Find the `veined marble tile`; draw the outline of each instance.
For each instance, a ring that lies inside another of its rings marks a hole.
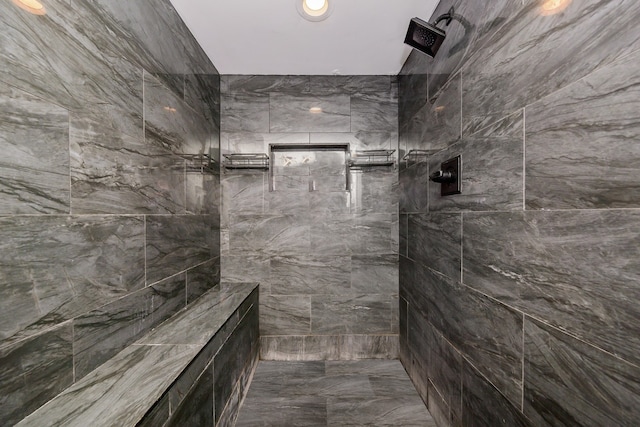
[[[389,213],[394,214],[398,212],[398,176],[396,172],[391,170],[373,170],[371,171],[351,172],[351,208],[352,213]]]
[[[357,238],[355,224],[355,216],[351,215],[332,215],[323,217],[322,219],[318,218],[310,224],[310,228],[311,246],[315,254],[324,256],[329,255],[350,255],[353,250],[357,248]]]
[[[441,163],[451,158],[461,155],[461,173],[462,177],[461,194],[441,197],[441,184],[429,181],[429,210],[434,211],[484,210],[523,210],[524,165],[523,128],[523,112],[519,111],[447,148],[429,157],[429,171],[441,170]]]
[[[74,319],[74,371],[76,380],[81,378],[125,348],[141,336],[186,306],[185,295],[186,275],[182,273],[151,286],[147,287],[104,306],[80,316]]]
[[[424,123],[418,126],[419,134],[421,137],[420,141],[424,141],[420,146],[410,147],[418,149],[433,149],[444,148],[461,139],[461,103],[460,99],[461,95],[462,79],[461,74],[458,74],[451,78],[436,97],[431,97],[429,101],[418,114],[423,114]],[[422,146],[425,142],[429,145]]]
[[[0,82],[0,144],[3,148],[3,157],[0,163],[0,214],[33,214],[70,213],[69,170],[69,114],[67,110]]]
[[[394,133],[398,131],[398,103],[397,96],[388,92],[379,94],[353,95],[351,98],[351,132],[366,131],[378,131]]]
[[[304,336],[267,336],[261,335],[260,340],[260,359],[263,361],[269,361],[273,360],[282,361],[298,361],[303,360],[304,350]]]
[[[422,271],[426,279],[420,287],[430,289],[427,296],[428,304],[428,320],[485,375],[497,386],[514,405],[520,405],[522,397],[522,341],[523,337],[522,314],[453,281],[425,267]]]
[[[296,335],[309,334],[311,331],[311,297],[307,296],[295,296],[288,295],[284,296],[266,296],[261,298],[260,303],[260,330],[262,335]]]
[[[408,224],[408,257],[457,281],[461,280],[462,215],[455,213],[430,213],[428,214],[417,214],[409,215]]]
[[[427,400],[427,406],[430,413],[437,426],[449,427],[453,425],[461,425],[459,419],[453,420],[450,408],[442,397],[438,393],[431,382],[428,383]]]
[[[399,351],[398,335],[392,334],[377,335],[375,334],[360,334],[358,335],[341,335],[340,354],[341,360],[374,359],[397,359]]]
[[[230,228],[230,251],[250,251],[255,253],[285,255],[298,255],[310,253],[310,244],[308,220],[301,216],[279,215],[260,216],[254,215],[238,215],[234,224]]]
[[[352,291],[359,293],[386,294],[393,295],[398,293],[398,259],[396,255],[353,255],[351,258],[351,272],[350,279]]]
[[[164,147],[174,153],[179,154],[196,154],[209,153],[213,128],[208,122],[180,98],[176,97],[174,93],[169,90],[159,81],[148,73],[144,73],[144,110],[145,136],[147,143]]]
[[[447,408],[458,418],[462,418],[462,370],[463,356],[429,324],[432,336],[428,344],[430,345],[428,371],[430,383],[433,385],[446,404]]]
[[[464,214],[464,283],[551,324],[577,335],[584,340],[634,363],[639,361],[640,338],[637,333],[638,313],[636,302],[640,296],[637,277],[640,273],[640,230],[638,226],[640,211],[585,211]]]
[[[165,395],[145,414],[143,418],[135,427],[155,427],[159,425],[163,425],[169,419],[170,409],[170,405],[168,395]]]
[[[270,282],[272,295],[304,295],[327,294],[340,295],[348,292],[351,286],[350,279],[350,274],[352,267],[350,258],[339,256],[329,256],[325,257],[317,256],[282,256],[271,258],[270,263],[271,278]]]
[[[125,114],[111,106],[94,106],[87,110],[72,113],[70,119],[71,179],[71,194],[74,213],[88,214],[101,213],[182,213],[185,209],[185,160],[179,157],[168,155],[168,150],[160,146],[145,141],[143,133],[143,125],[141,117],[134,117],[141,113],[142,102],[140,98],[140,110],[134,114]]]
[[[18,340],[97,307],[144,286],[144,230],[142,218],[133,217],[100,216],[84,217],[64,216],[46,217],[23,216],[0,218],[0,264],[4,266],[0,271],[0,281],[3,294],[0,305],[0,337],[6,339],[13,336],[12,340]]]
[[[394,231],[393,222],[397,220],[397,215],[390,214],[366,213],[355,215],[355,222],[356,226],[355,231],[357,240],[357,244],[353,249],[353,253],[358,254],[390,254],[397,253],[397,244],[394,245],[393,235],[398,233],[396,228]]]
[[[197,354],[199,348],[191,346],[129,346],[102,366],[89,374],[19,423],[20,426],[41,426],[44,419],[51,425],[86,426],[89,421],[94,426],[133,425],[141,420],[151,405],[161,397],[162,392],[175,380],[185,364]],[[116,403],[120,406],[116,416],[112,413]],[[128,369],[135,364],[139,369]]]
[[[221,147],[223,152],[238,153],[269,153],[269,144],[278,143],[309,143],[309,133],[287,133],[269,133],[247,132],[236,132],[230,131],[221,133]]]
[[[342,342],[342,337],[338,335],[308,335],[304,337],[304,351],[303,360],[307,361],[330,360],[339,360],[341,356],[340,354]]]
[[[230,320],[234,311],[239,307],[240,316],[246,315],[242,310],[251,310],[251,304],[255,302],[252,298],[257,299],[257,294],[252,294],[258,285],[245,283],[228,286],[223,285],[210,290],[201,298],[197,300],[185,310],[165,323],[162,328],[151,332],[146,335],[135,344],[140,345],[196,345],[205,346],[212,337],[212,332],[222,330],[226,322]]]
[[[303,93],[309,91],[309,76],[285,75],[225,75],[221,77],[223,93],[269,93],[273,92],[296,93]]]
[[[640,137],[640,74],[637,65],[640,61],[640,50],[598,70],[591,74],[527,107],[526,148],[526,185],[527,209],[549,209],[628,208],[639,207],[640,189],[637,184],[640,151],[635,143]]]
[[[388,93],[391,89],[391,77],[387,75],[369,75],[339,76],[313,75],[310,78],[310,91],[314,94],[351,94],[374,93]]]
[[[148,285],[206,261],[217,255],[216,250],[219,245],[219,227],[214,216],[210,215],[174,215],[172,216],[150,216],[146,218],[146,266],[147,270],[146,279]]]
[[[622,361],[587,344],[534,320],[526,318],[525,327],[525,390],[524,413],[537,425],[575,424],[580,425],[634,425],[640,417],[640,368]]]
[[[408,232],[409,228],[408,227],[409,215],[403,214],[399,214],[399,256],[408,256],[408,241],[409,237]]]
[[[269,121],[269,130],[273,132],[351,132],[350,99],[348,95],[341,94],[312,96],[298,94],[294,95],[273,93],[270,96]],[[321,108],[321,112],[314,113],[309,110],[313,108]]]
[[[637,3],[630,0],[614,0],[605,4],[571,3],[561,13],[545,16],[538,3],[531,1],[507,15],[507,21],[483,41],[482,48],[476,50],[469,58],[468,63],[474,65],[465,69],[463,81],[463,103],[465,136],[479,127],[492,122],[585,76],[595,69],[637,49],[640,37],[634,27],[640,16],[640,9]],[[616,13],[621,9],[627,10],[624,16]],[[530,66],[535,61],[535,67]]]
[[[222,205],[223,215],[236,216],[230,214],[262,214],[264,209],[264,201],[268,183],[266,174],[262,173],[238,174],[229,173],[222,176]]]
[[[351,205],[350,198],[350,192],[344,191],[338,191],[324,192],[314,191],[309,194],[309,211],[311,215],[322,217],[349,214]]]
[[[266,256],[247,253],[246,254],[238,253],[239,254],[223,255],[221,258],[221,281],[227,283],[240,283],[245,282],[250,279],[260,283],[261,295],[270,295],[270,258]]]
[[[99,17],[111,17],[128,34],[126,45],[131,55],[135,55],[137,60],[141,62],[148,71],[155,73],[182,74],[192,73],[205,74],[218,74],[216,69],[184,23],[172,4],[166,1],[143,0],[132,4],[116,4],[108,0],[99,0],[95,6],[95,14]],[[78,7],[83,2],[74,0],[74,6]]]
[[[203,117],[207,119],[210,123],[219,127],[220,121],[220,76],[217,74],[209,74],[189,73],[184,76],[184,101],[189,105]]]
[[[270,98],[269,94],[252,93],[223,93],[221,97],[221,131],[226,132],[270,132]]]
[[[186,272],[186,288],[187,304],[191,304],[202,295],[220,284],[221,278],[221,265],[220,256],[213,259],[191,269]]]
[[[344,334],[348,333],[363,334],[378,334],[391,333],[390,327],[391,319],[391,296],[368,294],[366,295],[354,295],[350,296],[344,295],[315,295],[311,297],[311,329],[314,334]]]
[[[427,212],[429,200],[429,167],[427,162],[420,162],[404,169],[399,174],[399,211],[402,213]]]
[[[328,399],[327,406],[327,425],[353,426],[358,425],[392,426],[437,427],[427,409],[414,390],[411,397],[386,397],[347,399],[337,397]],[[413,387],[409,383],[410,391]]]
[[[266,419],[271,420],[274,426],[292,426],[301,425],[319,427],[327,425],[327,411],[326,400],[321,400],[313,396],[283,397],[270,397],[266,396],[246,400],[240,411],[237,421],[236,426],[241,427],[252,427],[263,426]]]
[[[531,427],[535,425],[515,406],[510,402],[485,378],[472,366],[468,362],[464,361],[462,375],[463,385],[462,408],[462,425],[467,426],[492,427],[498,426],[521,427]]]
[[[276,175],[271,178],[274,187],[274,191],[265,190],[264,197],[265,213],[270,214],[293,215],[302,217],[309,213],[310,193],[310,178],[307,176],[288,176]]]
[[[428,99],[428,75],[429,65],[425,63],[431,60],[417,52],[412,52],[398,76],[398,89],[399,93],[398,106],[399,125],[401,127],[408,124],[414,117],[427,103]],[[409,65],[414,59],[426,62],[419,67],[411,70]]]
[[[4,342],[0,350],[0,417],[8,426],[16,423],[45,403],[73,383],[74,378],[73,367],[73,335],[71,322],[66,322],[55,328],[13,344],[8,345]]]
[[[186,213],[219,215],[221,210],[222,196],[222,190],[219,171],[212,173],[207,171],[203,172],[189,170],[185,176],[186,198],[185,204]]]
[[[334,132],[310,133],[310,143],[349,143],[351,150],[397,149],[398,139],[398,132],[385,132],[362,130],[364,131],[335,133]]]
[[[168,422],[168,426],[183,426],[187,425],[210,426],[215,425],[213,420],[214,414],[213,377],[213,368],[210,367],[205,370],[192,387],[190,391],[187,393],[179,406],[175,408]]]
[[[216,423],[225,411],[225,406],[229,405],[233,405],[234,391],[236,384],[241,377],[244,369],[252,369],[249,358],[251,354],[252,340],[252,335],[258,336],[257,324],[252,323],[251,313],[249,313],[240,323],[232,335],[224,344],[216,355],[213,362],[213,391],[215,415]],[[257,314],[254,309],[255,316],[257,320]],[[256,328],[253,332],[252,328]]]

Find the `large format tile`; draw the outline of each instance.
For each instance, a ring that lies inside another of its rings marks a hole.
[[[351,288],[354,292],[359,293],[390,294],[398,294],[398,260],[396,255],[383,255],[379,256],[373,255],[353,255],[351,258]]]
[[[524,412],[537,425],[634,425],[640,418],[640,368],[622,361],[609,354],[571,337],[558,330],[531,319],[527,318],[525,325],[525,388]]]
[[[313,75],[309,77],[310,91],[314,94],[352,94],[375,93],[385,93],[391,91],[391,84],[392,76],[380,75],[361,75],[345,76],[337,75],[333,76],[323,75]]]
[[[307,296],[267,296],[260,299],[260,329],[262,335],[280,335],[307,334],[311,332],[311,297]]]
[[[184,365],[197,354],[198,348],[190,346],[129,346],[98,369],[86,376],[18,424],[22,426],[41,426],[43,418],[52,425],[86,426],[88,419],[95,426],[134,425],[143,418],[150,406],[161,397],[161,392],[167,388],[177,377]],[[140,369],[128,369],[133,365],[139,365]],[[113,415],[114,406],[118,406],[117,415]]]
[[[461,194],[441,197],[441,184],[429,181],[429,211],[492,210],[523,210],[524,163],[523,132],[523,112],[519,111],[465,138],[461,141],[429,157],[429,170],[433,172],[441,169],[441,163],[456,156],[461,155]]]
[[[347,257],[288,256],[290,257],[272,257],[270,263],[271,274],[270,285],[272,295],[288,295],[343,294],[349,290],[350,282],[351,260]]]
[[[403,397],[382,397],[353,399],[346,399],[339,397],[327,399],[327,425],[354,426],[370,425],[375,426],[404,426],[436,427],[435,423],[429,414],[420,398],[414,394],[411,398]]]
[[[35,410],[73,383],[74,379],[73,362],[73,334],[71,322],[67,322],[51,330],[11,345],[3,345],[0,350],[0,419],[8,425],[13,425]]]
[[[453,213],[409,214],[408,225],[408,257],[459,282],[461,274],[462,215]]]
[[[146,248],[147,284],[151,284],[204,262],[220,254],[216,253],[218,245],[218,235],[219,231],[215,223],[215,217],[211,215],[175,215],[173,216],[151,216],[146,218]]]
[[[0,82],[0,144],[3,148],[3,158],[0,164],[0,214],[70,213],[69,166],[69,115],[67,110]]]
[[[278,215],[259,216],[255,215],[239,215],[230,228],[230,248],[232,252],[238,251],[243,252],[248,250],[257,253],[285,255],[293,255],[308,254],[310,249],[309,226],[306,219],[298,216]]]
[[[221,131],[226,132],[270,132],[270,125],[269,108],[270,103],[268,94],[248,93],[228,93],[221,96]]]
[[[382,93],[359,95],[355,95],[351,97],[351,132],[366,131],[373,131],[394,132],[398,132],[397,109],[398,107],[396,94],[391,94],[390,92]]]
[[[586,211],[473,214],[464,215],[464,283],[576,335],[587,341],[636,364],[639,360],[640,340],[637,333],[638,311],[635,303],[640,297],[640,289],[637,284],[640,271],[639,259],[640,233],[638,226],[640,212],[619,210],[599,211]]]
[[[3,294],[0,312],[1,338],[27,336],[97,307],[144,286],[144,230],[142,218],[133,217],[102,216],[82,217],[41,217],[28,216],[0,218],[0,264],[4,265],[0,273],[0,281]]]
[[[527,107],[526,148],[526,187],[527,207],[531,209],[606,208],[626,208],[639,207],[640,190],[637,185],[640,152],[635,142],[640,138],[640,73],[636,65],[640,62],[640,50],[619,60],[558,91]]]
[[[220,256],[213,259],[191,269],[186,272],[186,290],[187,304],[190,304],[202,295],[220,284],[221,279],[220,274],[221,267],[220,262]]]
[[[74,339],[74,371],[76,380],[81,378],[135,341],[142,335],[185,307],[185,281],[186,275],[183,273],[138,291],[97,309],[84,314],[74,319],[73,331]]]
[[[391,333],[391,297],[372,294],[366,295],[343,296],[333,295],[319,295],[311,297],[311,330],[316,334],[350,333],[363,334]]]
[[[538,2],[530,1],[506,16],[506,21],[482,41],[482,46],[469,57],[468,64],[474,64],[463,71],[463,102],[465,135],[514,111],[535,100],[540,99],[560,88],[585,76],[595,69],[637,48],[640,37],[635,29],[635,24],[640,16],[640,6],[632,0],[616,0],[604,3],[587,4],[583,2],[572,2],[560,13],[545,16]],[[620,15],[618,10],[625,10],[626,14]]]
[[[270,122],[270,131],[277,132],[351,132],[350,97],[343,94],[311,96],[313,95],[297,94],[293,95],[273,93],[270,96],[270,107],[268,111]],[[310,111],[311,108],[321,108],[319,112]]]
[[[308,92],[310,76],[284,75],[221,75],[222,89],[223,93],[269,93],[273,92],[296,93],[301,93]]]
[[[188,425],[199,426],[214,426],[213,367],[208,367],[202,374],[185,397],[180,405],[174,411],[168,422],[168,426],[184,426]]]
[[[462,425],[466,427],[494,427],[498,426],[511,427],[529,427],[535,425],[517,407],[508,400],[484,377],[468,362],[464,362],[462,374],[463,387],[462,404]]]
[[[521,314],[493,300],[428,269],[424,269],[425,285],[428,290],[428,320],[485,375],[515,404],[520,404],[522,397],[522,356],[523,322]]]

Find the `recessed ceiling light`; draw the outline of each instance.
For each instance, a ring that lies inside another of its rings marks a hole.
[[[571,2],[571,0],[544,0],[541,6],[541,15],[546,16],[553,15],[561,12],[566,9]]]
[[[45,15],[46,11],[43,4],[37,0],[13,0],[13,3],[22,9],[27,11],[35,15]]]
[[[312,113],[319,114],[317,113],[322,113],[322,111],[323,111],[321,107],[312,107],[308,110]]]
[[[332,12],[333,1],[328,0],[296,0],[296,7],[300,15],[304,18],[310,21],[321,21],[329,17]]]

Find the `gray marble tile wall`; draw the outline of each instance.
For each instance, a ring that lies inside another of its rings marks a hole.
[[[424,150],[424,154],[400,165],[399,183],[400,279],[400,358],[439,425],[468,426],[636,425],[640,420],[640,350],[639,265],[640,207],[637,179],[640,169],[640,67],[640,34],[635,23],[640,19],[640,5],[631,0],[562,2],[557,10],[548,2],[533,0],[500,0],[487,5],[461,0],[442,0],[434,13],[434,18],[455,6],[455,16],[441,50],[434,59],[413,51],[398,77],[399,151]],[[442,160],[462,155],[462,194],[441,198],[439,185],[428,181],[428,174],[438,169]]]
[[[33,15],[9,2],[0,4],[0,144],[3,154],[0,164],[0,417],[3,425],[13,425],[145,332],[220,282],[220,175],[191,173],[183,154],[203,154],[219,146],[220,76],[167,0],[147,0],[132,2],[53,0],[45,2],[45,15]]]
[[[222,177],[222,277],[225,282],[259,281],[261,285],[260,312],[261,358],[277,360],[311,360],[398,357],[398,224],[397,169],[391,168],[350,172],[351,187],[346,192],[345,157],[341,152],[296,151],[276,153],[274,160],[274,191],[269,191],[269,175],[265,172],[225,171]],[[221,77],[221,148],[224,153],[266,153],[270,143],[349,143],[351,151],[371,149],[398,149],[397,96],[398,90],[395,76],[262,76],[226,75]],[[320,113],[309,112],[312,107],[322,108]]]

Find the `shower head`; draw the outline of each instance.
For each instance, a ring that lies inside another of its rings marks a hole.
[[[434,57],[442,44],[446,36],[445,31],[437,27],[438,22],[445,20],[448,26],[453,18],[454,11],[452,7],[448,13],[440,16],[435,21],[433,25],[416,17],[411,19],[405,39],[405,43],[432,57]]]

